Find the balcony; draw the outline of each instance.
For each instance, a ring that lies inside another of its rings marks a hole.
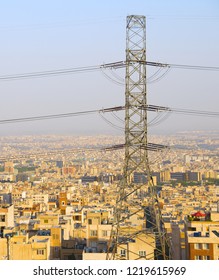
[[[198,231],[194,232],[190,232],[188,235],[188,237],[192,237],[199,238],[199,237],[202,238],[208,238],[209,236],[209,232],[203,232]]]

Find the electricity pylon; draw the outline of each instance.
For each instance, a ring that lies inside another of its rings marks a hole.
[[[126,34],[126,73],[125,106],[125,155],[123,177],[118,187],[118,199],[115,207],[114,220],[112,227],[111,236],[108,246],[107,259],[168,259],[166,252],[168,248],[165,235],[156,191],[151,174],[148,157],[148,150],[150,150],[148,143],[147,116],[146,63],[146,20],[145,16],[132,15],[127,17]],[[136,184],[135,174],[139,174],[144,182]],[[137,245],[146,250],[136,250]]]

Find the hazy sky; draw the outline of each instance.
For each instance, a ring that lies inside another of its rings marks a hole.
[[[145,15],[147,19],[147,60],[167,63],[196,65],[219,66],[219,0],[213,0],[120,0],[40,0],[34,1],[26,0],[0,0],[0,32],[1,36],[0,69],[0,76],[14,74],[94,65],[121,60],[125,60],[126,15],[134,14]],[[0,81],[1,108],[0,113],[0,120],[6,119],[98,109],[106,107],[123,105],[125,89],[109,80],[100,72],[93,72],[70,75],[10,81]],[[218,111],[219,97],[219,72],[173,69],[159,82],[148,84],[148,103],[177,108],[183,108],[214,111]],[[85,134],[98,133],[122,133],[107,124],[98,115],[73,118],[0,125],[0,135],[7,135],[34,133],[81,133]],[[151,127],[151,133],[158,133],[188,130],[218,130],[218,118],[196,117],[189,117],[172,114],[168,119],[155,127]],[[110,115],[103,115],[118,126],[124,126],[119,120]],[[119,75],[119,82],[124,76],[123,70],[108,74],[115,80],[115,75]],[[147,69],[148,77],[157,69]]]

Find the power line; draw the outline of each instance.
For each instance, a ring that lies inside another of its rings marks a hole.
[[[116,63],[111,63],[103,64],[99,65],[85,66],[70,68],[65,68],[57,69],[42,71],[30,72],[14,74],[5,75],[1,75],[0,77],[0,81],[18,80],[22,79],[35,78],[41,78],[51,76],[66,75],[79,73],[83,73],[97,71],[104,68],[109,68],[109,65],[113,65],[116,64],[117,69],[118,67],[118,62],[114,62]],[[122,63],[120,67],[126,67]]]
[[[18,74],[6,75],[0,76],[0,81],[17,80],[29,78],[36,78],[52,76],[64,75],[80,73],[97,71],[98,70],[100,69],[100,65],[97,65],[93,66],[79,67],[73,68],[69,68],[61,69],[51,70],[36,72],[31,72]]]
[[[19,155],[13,156],[2,156],[0,157],[0,161],[11,160],[23,159],[27,158],[36,157],[45,157],[55,155],[63,155],[72,153],[89,152],[97,151],[98,152],[105,152],[109,151],[118,150],[118,148],[115,148],[115,144],[114,146],[103,146],[90,148],[86,147],[80,148],[71,149],[61,150],[52,150],[54,151],[36,153],[24,154],[23,153]]]
[[[166,64],[171,68],[178,68],[188,70],[197,70],[212,71],[219,71],[219,67],[215,66],[205,66],[189,65],[173,64]]]
[[[184,109],[170,108],[170,111],[180,114],[189,115],[203,116],[208,117],[219,117],[219,112],[202,111],[196,110]]]
[[[36,153],[23,154],[19,154],[15,156],[13,155],[4,156],[0,156],[0,161],[15,160],[19,160],[28,158],[39,157],[46,157],[56,155],[56,156],[61,155],[67,155],[76,153],[87,152],[110,152],[115,151],[122,150],[125,148],[125,144],[123,143],[124,144],[109,145],[97,147],[89,147],[77,148],[62,150],[55,150]],[[145,150],[147,150],[153,152],[160,152],[168,150],[168,151],[177,149],[179,149],[174,146],[170,146],[152,143],[148,143],[145,147],[145,145],[140,145],[140,149]]]
[[[125,106],[116,106],[114,107],[104,108],[100,109],[83,111],[73,112],[58,114],[45,115],[28,117],[19,118],[5,119],[0,120],[0,124],[5,124],[23,122],[29,122],[33,121],[46,120],[60,118],[75,117],[79,116],[92,114],[99,113],[102,118],[104,113],[120,111],[125,110]],[[170,112],[187,115],[205,116],[208,117],[219,117],[219,112],[205,111],[199,110],[174,108],[161,106],[153,105],[152,105],[145,106],[141,106],[138,108],[145,110],[153,112]],[[113,125],[109,120],[108,122],[112,125]]]
[[[125,67],[127,63],[130,64],[138,63],[145,64],[149,66],[155,67],[172,68],[177,68],[189,70],[196,70],[215,71],[219,71],[219,66],[212,66],[194,65],[175,64],[157,62],[151,61],[147,61],[141,60],[143,61],[128,60],[130,61],[120,61],[106,64],[102,65],[103,68],[107,68],[116,69]]]
[[[150,105],[146,106],[140,107],[147,110],[147,111],[160,112],[164,112],[164,111],[168,112],[172,112],[180,114],[189,115],[203,116],[210,117],[219,117],[219,112],[208,111],[200,110],[189,109],[175,108],[161,106],[153,105]]]
[[[117,22],[123,20],[123,18],[122,16],[118,16],[116,17],[108,17],[94,18],[90,18],[85,20],[65,21],[59,21],[43,23],[24,24],[8,25],[2,25],[1,23],[0,28],[2,30],[11,30],[16,29],[14,30],[27,29],[45,29],[50,28],[48,29],[60,27],[59,28],[65,27],[63,28],[70,27],[76,27],[86,25],[91,25],[107,23],[113,22]]]
[[[125,108],[121,106],[116,106],[118,107],[104,108],[105,109],[91,110],[84,111],[65,113],[59,114],[45,115],[29,117],[17,118],[10,119],[6,119],[0,120],[0,124],[14,123],[21,122],[37,121],[39,120],[54,119],[59,118],[74,117],[84,115],[92,114],[97,113],[105,113],[110,112],[123,110]]]
[[[98,65],[70,68],[66,68],[51,70],[35,72],[29,72],[17,74],[1,75],[0,77],[0,81],[5,81],[16,80],[32,78],[40,78],[52,76],[65,75],[80,73],[83,73],[97,71],[103,69],[108,69],[106,68],[115,69],[123,68],[125,67],[127,62],[121,61],[117,61],[119,62],[115,62]],[[172,64],[164,63],[148,61],[143,61],[139,63],[141,63],[145,64],[149,66],[166,68],[176,68],[188,70],[196,70],[215,71],[219,71],[219,67],[217,66],[206,66],[194,65]],[[128,62],[129,63],[135,63],[135,61],[133,60]]]

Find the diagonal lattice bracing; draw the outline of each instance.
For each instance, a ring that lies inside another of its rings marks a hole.
[[[118,186],[118,196],[114,211],[114,221],[112,227],[111,236],[108,247],[107,259],[140,259],[143,257],[146,259],[168,259],[166,253],[167,243],[160,212],[156,189],[153,183],[153,179],[151,175],[148,157],[148,150],[150,149],[155,151],[160,148],[159,146],[148,142],[147,119],[147,105],[146,78],[146,20],[144,16],[139,16],[133,15],[127,17],[126,36],[126,54],[125,103],[125,155],[123,177]],[[134,178],[135,172],[139,172],[144,175],[147,181],[142,184],[136,184]]]

